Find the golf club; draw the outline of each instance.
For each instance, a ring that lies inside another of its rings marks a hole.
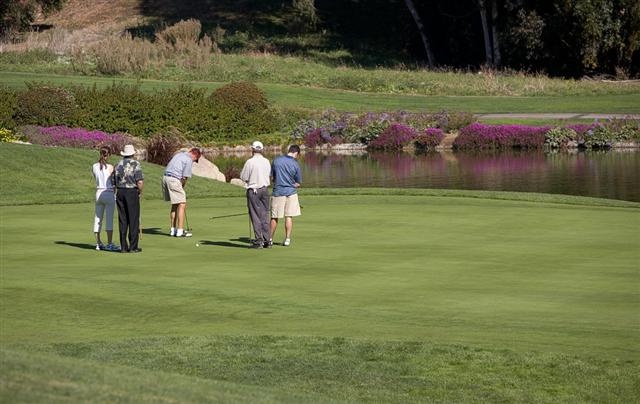
[[[187,231],[191,232],[192,230],[189,225],[187,213],[185,208],[184,216],[185,214],[185,218],[186,230]]]
[[[239,213],[237,214],[233,214],[217,216],[210,217],[209,220],[211,220],[225,218],[240,216],[243,216],[247,214],[245,213]]]

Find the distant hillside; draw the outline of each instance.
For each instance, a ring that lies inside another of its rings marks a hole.
[[[194,18],[201,22],[205,33],[212,37],[223,52],[260,52],[311,57],[335,64],[354,64],[367,67],[421,67],[427,64],[427,54],[421,34],[404,0],[313,0],[312,17],[294,6],[291,0],[68,0],[61,12],[37,22],[43,25],[81,30],[83,34],[77,41],[94,41],[103,36],[126,30],[136,36],[153,37],[155,30],[183,19]],[[550,2],[523,1],[519,6],[511,6],[512,2],[489,2],[434,0],[429,2],[413,1],[415,15],[421,19],[422,32],[430,45],[433,65],[469,69],[489,65],[572,77],[607,74],[622,78],[640,76],[640,3],[631,1],[610,3],[603,0],[572,0],[574,6],[561,8]]]
[[[373,13],[368,12],[365,6],[357,2],[347,2],[340,4],[317,2],[320,26],[315,29],[307,30],[297,27],[295,13],[289,0],[95,0],[67,0],[62,10],[54,14],[36,21],[36,25],[42,28],[59,28],[77,31],[81,35],[74,35],[74,40],[85,45],[97,42],[111,35],[127,31],[136,36],[152,38],[157,29],[184,19],[194,18],[202,23],[203,31],[211,36],[224,52],[263,52],[317,57],[322,54],[321,59],[332,63],[380,66],[409,62],[414,57],[404,43],[407,37],[419,40],[409,14],[403,7],[380,0],[373,0]]]

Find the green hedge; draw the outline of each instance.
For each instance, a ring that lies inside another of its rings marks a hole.
[[[282,114],[269,106],[265,94],[252,83],[230,83],[210,95],[205,90],[183,86],[144,94],[137,85],[113,84],[105,88],[76,86],[59,87],[31,82],[27,90],[21,91],[0,88],[0,125],[11,129],[17,125],[61,125],[99,130],[112,133],[123,132],[142,138],[148,138],[169,128],[176,128],[189,139],[204,143],[217,142],[235,142],[275,133],[282,125]]]

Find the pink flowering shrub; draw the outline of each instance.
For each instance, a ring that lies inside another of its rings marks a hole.
[[[34,126],[28,126],[23,128],[24,136],[28,142],[41,145],[90,149],[96,149],[105,146],[109,147],[113,154],[118,153],[124,148],[124,145],[132,142],[131,137],[120,133],[111,134],[100,131],[94,130],[93,131],[81,128],[70,128],[63,126],[44,127]]]
[[[454,140],[453,147],[456,149],[469,149],[473,150],[484,149],[509,149],[513,148],[528,149],[534,149],[543,148],[545,141],[545,133],[551,128],[547,127],[542,127],[518,125],[488,125],[479,123],[475,123],[461,129],[459,136]]]
[[[399,150],[414,140],[419,135],[414,128],[403,124],[392,124],[377,137],[369,143],[368,147],[372,149],[387,150]]]
[[[438,128],[427,128],[424,132],[419,134],[414,138],[413,142],[416,150],[421,151],[434,150],[441,142],[445,136],[444,132]]]
[[[317,128],[308,132],[304,135],[303,142],[307,147],[317,147],[322,145],[327,144],[333,145],[343,143],[342,137],[338,135],[332,135],[327,129],[323,128]]]

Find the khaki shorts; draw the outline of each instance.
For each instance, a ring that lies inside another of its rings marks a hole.
[[[162,185],[163,195],[165,201],[169,201],[174,204],[186,203],[186,194],[183,188],[181,180],[173,177],[167,176],[163,176]]]
[[[271,218],[277,218],[300,216],[301,212],[297,193],[289,196],[271,196]]]

